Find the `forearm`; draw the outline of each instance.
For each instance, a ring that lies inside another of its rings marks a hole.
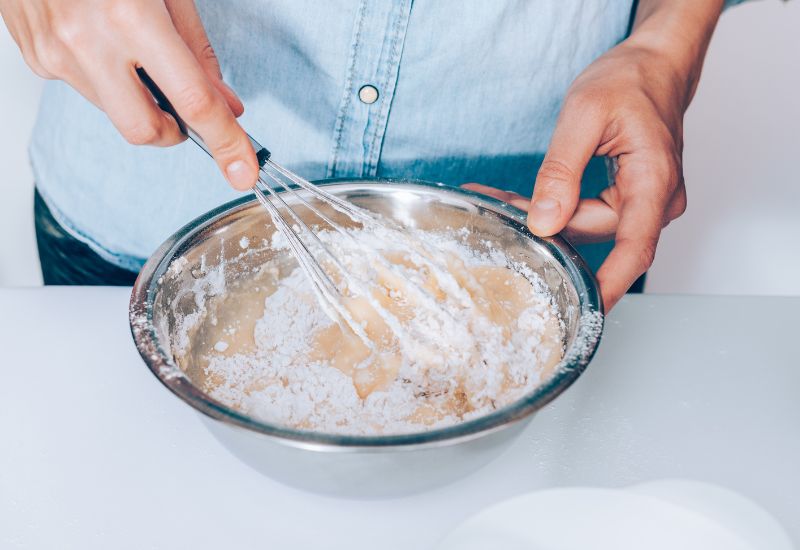
[[[682,93],[685,106],[691,100],[697,85],[706,51],[724,4],[724,0],[640,0],[631,37],[626,41],[628,45],[656,52],[684,83]]]

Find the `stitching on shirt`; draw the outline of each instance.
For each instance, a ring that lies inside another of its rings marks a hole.
[[[378,85],[384,97],[374,121],[371,125],[372,137],[367,148],[367,154],[364,160],[362,169],[368,176],[374,176],[375,166],[375,148],[378,136],[381,132],[383,119],[382,115],[390,99],[394,94],[394,90],[389,91],[389,82],[391,78],[392,70],[392,66],[395,61],[395,49],[397,40],[399,36],[399,29],[403,11],[397,13],[392,13],[393,18],[390,30],[385,37],[383,46],[388,46],[385,50],[386,59],[379,59],[379,63],[378,67],[383,73]],[[398,7],[404,8],[404,3]]]
[[[394,23],[391,35],[391,43],[389,55],[389,60],[382,89],[386,91],[386,98],[382,105],[375,123],[375,129],[369,150],[369,159],[365,166],[367,174],[375,177],[382,147],[382,140],[384,136],[390,108],[396,89],[400,63],[404,41],[403,37],[407,31],[407,27],[413,0],[406,0],[400,5],[399,14]],[[394,85],[390,94],[388,93],[389,83],[394,77]]]
[[[345,83],[342,101],[337,117],[334,129],[333,140],[333,146],[327,170],[327,177],[335,177],[338,161],[338,156],[341,149],[341,142],[347,110],[352,100],[352,86],[356,63],[356,60],[361,37],[362,26],[366,9],[366,3],[370,0],[360,0],[355,20],[353,41],[348,61],[348,67],[345,78]]]

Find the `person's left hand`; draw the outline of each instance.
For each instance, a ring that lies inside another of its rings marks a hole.
[[[597,274],[606,310],[610,310],[629,288],[651,266],[662,228],[685,211],[686,197],[681,164],[683,115],[690,96],[688,77],[680,75],[661,54],[644,48],[623,43],[610,51],[587,68],[575,81],[567,94],[548,150],[536,180],[532,199],[472,182],[464,187],[504,200],[528,212],[528,225],[534,234],[545,237],[561,232],[575,243],[597,242],[615,239],[615,246]],[[604,190],[597,199],[579,199],[581,178],[587,163],[595,154],[617,158],[618,166],[615,184]]]

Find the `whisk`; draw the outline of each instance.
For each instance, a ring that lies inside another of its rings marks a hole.
[[[343,321],[366,343],[370,343],[362,325],[354,320],[342,303],[343,290],[332,279],[292,225],[281,212],[281,206],[294,223],[325,256],[341,275],[341,282],[360,293],[365,293],[362,283],[354,279],[333,253],[326,247],[317,234],[287,203],[275,187],[290,195],[307,208],[334,230],[352,238],[346,230],[297,192],[294,185],[365,227],[374,226],[379,223],[372,214],[351,203],[324,190],[271,160],[271,152],[247,134],[256,153],[259,165],[259,177],[253,191],[261,205],[266,209],[279,232],[284,236],[294,257],[312,285],[321,305],[332,319],[337,322]],[[211,152],[201,137],[184,123],[167,98],[145,71],[140,68],[137,72],[141,80],[150,91],[160,108],[174,117],[181,130],[196,144],[211,157]],[[381,224],[387,225],[388,221],[382,219]]]

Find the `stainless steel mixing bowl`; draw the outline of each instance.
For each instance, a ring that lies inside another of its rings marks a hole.
[[[200,412],[209,430],[234,454],[264,474],[293,486],[330,494],[369,497],[412,493],[461,478],[497,457],[530,421],[532,414],[559,395],[582,373],[596,349],[602,329],[602,303],[594,277],[574,249],[560,237],[538,239],[526,229],[524,213],[499,201],[458,188],[416,181],[335,181],[324,182],[328,191],[407,225],[425,229],[469,228],[471,245],[480,248],[488,241],[506,251],[514,260],[525,262],[543,277],[553,294],[565,324],[565,357],[552,376],[524,398],[485,416],[445,428],[404,435],[348,436],[298,430],[263,422],[240,413],[205,394],[191,363],[179,362],[176,353],[178,320],[198,312],[198,302],[215,299],[214,289],[197,281],[224,261],[224,283],[229,287],[247,288],[258,267],[268,261],[273,253],[269,247],[252,247],[245,255],[239,243],[244,236],[253,244],[269,238],[275,230],[261,207],[250,196],[230,202],[192,221],[167,240],[146,263],[135,284],[130,304],[131,330],[139,352],[155,376],[178,397]],[[283,195],[302,217],[307,215],[294,197]]]

